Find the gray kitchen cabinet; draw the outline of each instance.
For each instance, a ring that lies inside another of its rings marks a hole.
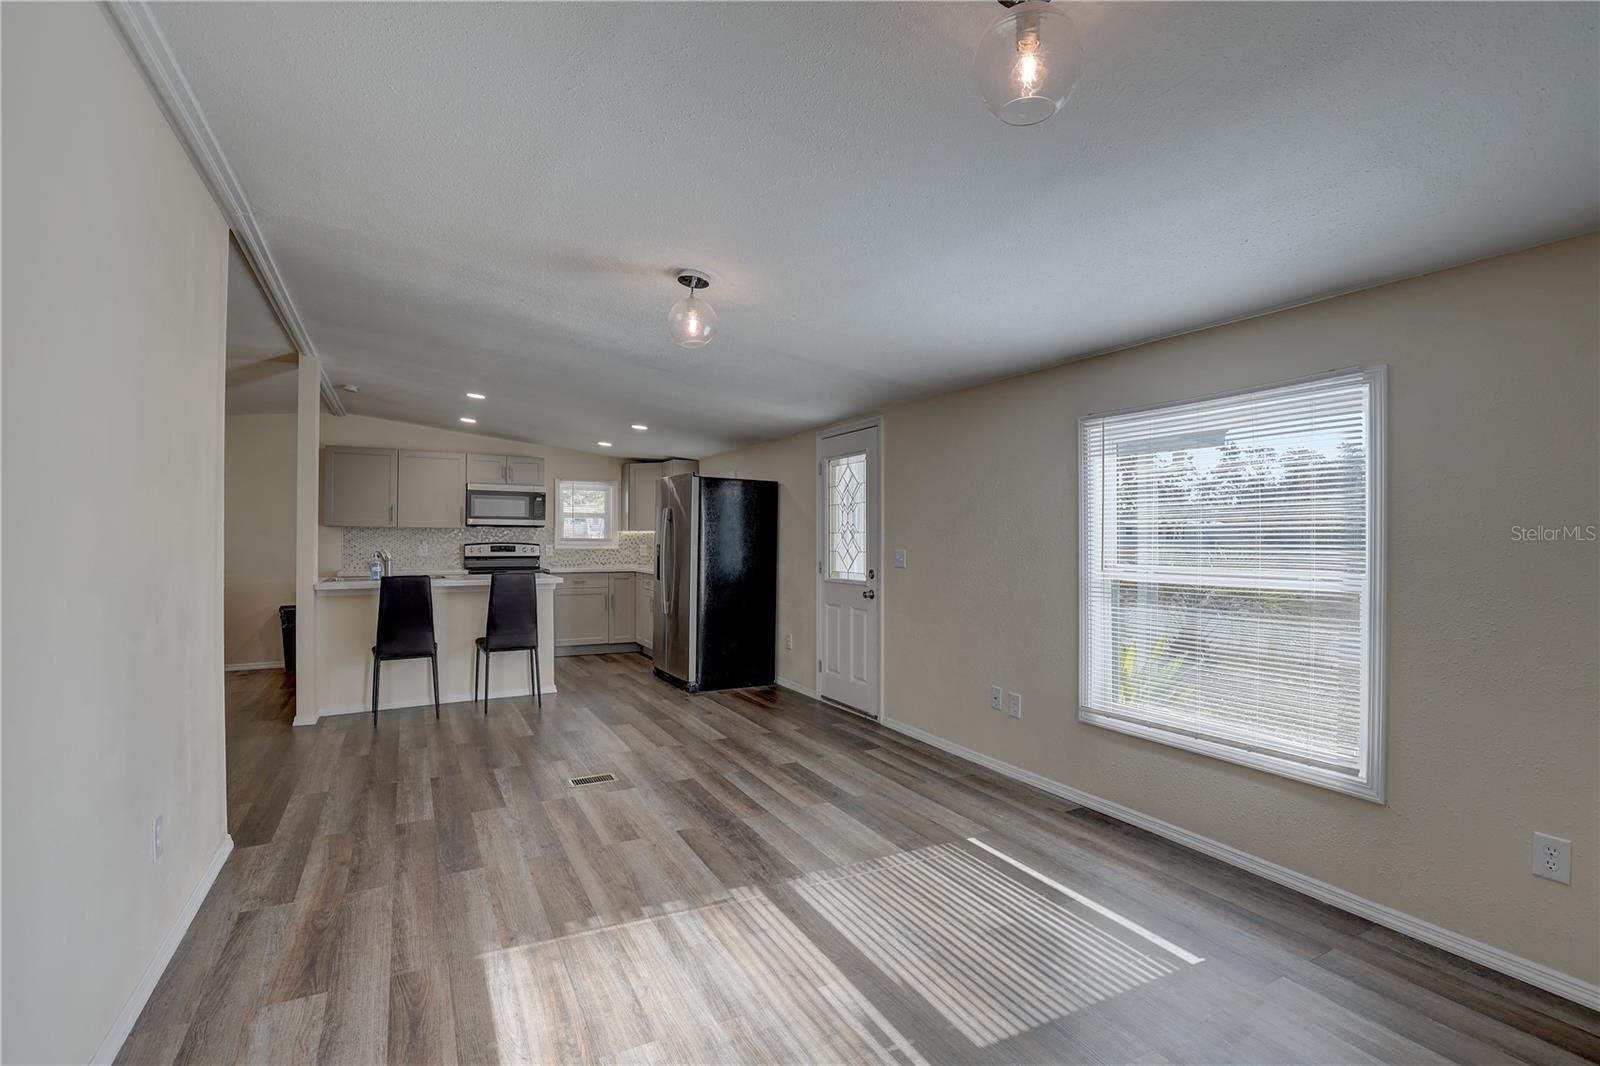
[[[698,462],[693,460],[669,460],[658,462],[634,462],[627,464],[626,487],[627,495],[625,529],[632,530],[655,531],[659,501],[659,478],[678,474],[698,472]]]
[[[394,527],[397,521],[398,467],[396,450],[331,446],[324,449],[323,490],[323,524],[332,527]]]
[[[467,466],[467,482],[474,484],[500,484],[506,481],[505,457],[474,454],[468,454],[466,458]]]
[[[655,579],[649,575],[638,575],[636,579],[636,641],[647,650],[652,649],[654,623],[653,616]]]
[[[516,456],[507,456],[508,472],[508,483],[517,486],[543,487],[545,483],[544,464],[543,458]]]
[[[631,573],[611,573],[610,578],[610,643],[632,642],[636,640],[637,602],[635,587],[636,574]]]
[[[626,528],[630,530],[655,530],[658,490],[657,481],[665,464],[656,462],[629,463],[628,470],[628,499]]]
[[[468,482],[475,484],[505,484],[528,487],[544,487],[544,461],[541,457],[470,454],[466,456]]]
[[[555,647],[609,643],[611,638],[610,605],[611,600],[610,579],[606,574],[566,574],[563,583],[554,590]]]
[[[398,481],[397,526],[407,528],[458,528],[464,526],[464,509],[467,457],[462,453],[409,451],[398,451]]]
[[[647,646],[651,643],[653,620],[649,612],[654,595],[641,589],[653,589],[653,578],[628,572],[563,573],[564,584],[554,589],[555,647],[640,643]]]

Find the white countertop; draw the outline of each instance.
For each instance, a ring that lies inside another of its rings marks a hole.
[[[463,571],[430,571],[432,589],[486,589],[491,581],[491,575],[470,575]],[[334,579],[318,581],[314,586],[315,591],[335,593],[344,592],[374,592],[378,590],[380,582],[365,577],[339,577]],[[537,585],[541,588],[555,587],[563,583],[563,578],[554,574],[539,574]]]

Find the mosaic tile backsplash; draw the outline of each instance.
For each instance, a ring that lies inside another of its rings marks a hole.
[[[617,549],[553,549],[554,530],[549,528],[481,527],[412,529],[380,528],[347,528],[343,530],[340,573],[365,573],[375,551],[381,548],[392,554],[394,572],[436,572],[462,569],[461,545],[480,542],[535,542],[542,545],[541,564],[550,569],[595,568],[639,569],[653,566],[653,531],[620,531]]]

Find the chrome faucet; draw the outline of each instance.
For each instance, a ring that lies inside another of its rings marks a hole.
[[[382,568],[382,572],[385,577],[392,576],[392,557],[390,553],[383,549],[379,549],[374,552],[374,558],[380,562]]]

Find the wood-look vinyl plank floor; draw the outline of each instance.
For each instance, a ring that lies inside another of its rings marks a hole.
[[[537,708],[531,699],[420,708],[337,718],[294,731],[292,691],[276,671],[228,674],[228,823],[237,845],[120,1053],[119,1063],[859,1062],[928,1063],[1569,1063],[1600,1061],[1600,1015],[780,688],[689,695],[655,680],[642,656],[563,659],[563,691]],[[969,841],[971,837],[1073,889],[1066,896]],[[617,780],[574,789],[567,778],[606,771]]]

